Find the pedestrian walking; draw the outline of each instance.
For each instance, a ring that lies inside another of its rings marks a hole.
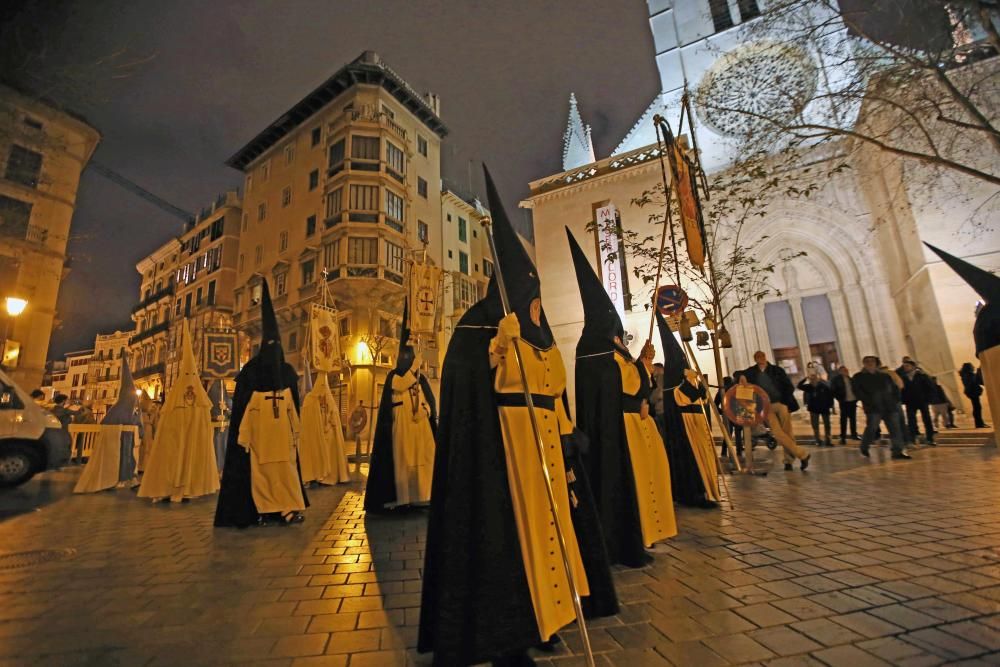
[[[933,384],[928,374],[922,370],[912,358],[904,357],[902,364],[896,371],[904,383],[901,394],[902,402],[905,407],[908,436],[906,442],[915,444],[920,436],[920,429],[917,421],[918,413],[923,422],[925,443],[934,447],[934,428],[930,413],[930,405],[934,392]]]
[[[831,387],[834,397],[838,401],[840,430],[839,439],[841,444],[846,444],[847,439],[860,440],[857,433],[857,406],[858,400],[853,388],[851,376],[847,366],[841,365],[831,382]]]
[[[795,442],[791,414],[799,409],[799,405],[794,396],[794,388],[786,372],[781,368],[768,362],[766,354],[761,350],[754,353],[755,364],[744,371],[747,381],[762,388],[770,399],[771,409],[767,421],[773,436],[784,450],[784,470],[792,470],[794,460],[799,460],[801,470],[807,470],[811,455]]]
[[[988,426],[984,421],[982,415],[982,410],[981,397],[983,393],[983,381],[981,369],[976,369],[971,362],[965,362],[961,368],[960,372],[960,376],[963,386],[963,393],[969,400],[972,406],[972,413],[975,428],[987,428]]]
[[[804,400],[807,410],[810,414],[810,419],[816,446],[832,446],[830,435],[831,429],[831,421],[830,414],[834,401],[833,391],[829,383],[817,374],[812,374],[800,382],[797,388],[802,391]],[[821,437],[819,428],[821,420],[823,427],[823,436]]]
[[[878,357],[870,355],[863,358],[863,369],[852,377],[853,388],[864,409],[867,423],[862,438],[860,449],[862,455],[868,458],[870,445],[878,436],[880,423],[885,422],[891,440],[892,458],[904,460],[912,458],[904,452],[902,413],[900,406],[900,387],[889,373],[880,368],[881,363]]]
[[[955,429],[953,413],[954,413],[954,408],[943,385],[938,382],[937,378],[931,376],[931,380],[933,387],[930,407],[931,407],[934,428],[937,429],[939,422],[939,417],[942,428],[951,429]]]

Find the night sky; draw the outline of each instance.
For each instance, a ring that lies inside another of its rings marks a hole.
[[[225,189],[241,185],[242,174],[225,166],[224,160],[333,72],[365,50],[374,50],[418,91],[433,91],[441,97],[441,116],[451,131],[444,150],[445,177],[466,188],[470,171],[479,190],[479,160],[488,162],[511,210],[526,193],[529,181],[561,170],[561,142],[571,90],[576,93],[586,122],[591,123],[598,157],[609,154],[659,90],[645,2],[592,0],[475,2],[471,0],[326,2],[301,0],[239,2],[234,0],[143,2],[58,2],[64,21],[47,31],[47,45],[65,58],[84,64],[116,53],[115,63],[148,59],[124,79],[100,72],[91,94],[76,104],[104,136],[95,158],[182,209],[197,211]],[[63,324],[53,335],[49,357],[92,346],[95,333],[131,326],[128,311],[138,300],[139,277],[133,265],[180,230],[183,223],[92,172],[84,172],[69,247],[73,269],[62,285],[58,309]]]

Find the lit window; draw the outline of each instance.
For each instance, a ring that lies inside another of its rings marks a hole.
[[[404,204],[403,199],[390,190],[386,189],[386,214],[387,218],[400,222],[403,222],[404,218]]]
[[[386,141],[386,158],[387,168],[395,172],[396,174],[401,175],[405,173],[404,168],[404,154],[402,150],[390,142]]]
[[[350,185],[350,209],[360,211],[378,211],[378,186],[356,185]]]
[[[351,155],[352,159],[356,159],[374,161],[378,161],[380,156],[380,141],[378,137],[372,137],[353,135],[351,141],[352,146]]]
[[[422,221],[418,221],[417,226],[417,235],[418,239],[423,243],[429,243],[429,229],[428,224]]]
[[[483,262],[483,274],[488,277],[492,277],[493,273],[493,264],[490,260],[484,259]]]
[[[385,241],[386,253],[386,267],[391,270],[402,275],[404,266],[404,253],[402,247],[389,241]]]
[[[301,281],[302,285],[308,285],[314,282],[315,276],[315,260],[312,259],[301,262]]]
[[[324,245],[324,268],[329,269],[334,268],[340,264],[340,241],[339,239]]]
[[[283,296],[286,292],[287,282],[287,272],[283,272],[275,275],[274,276],[275,293],[277,297]]]
[[[371,237],[351,237],[348,241],[348,264],[361,264],[376,265],[378,262],[377,238]]]
[[[336,218],[339,220],[342,209],[342,201],[343,189],[342,187],[330,192],[327,196],[326,218],[329,220]]]
[[[282,206],[285,207],[289,206],[291,202],[292,195],[291,186],[286,186],[282,191]]]

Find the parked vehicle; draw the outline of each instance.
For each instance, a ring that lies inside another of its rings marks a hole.
[[[57,418],[39,405],[2,370],[0,370],[0,488],[17,486],[27,481],[37,473],[66,465],[70,454],[70,437]]]

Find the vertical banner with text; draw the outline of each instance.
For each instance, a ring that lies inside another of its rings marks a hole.
[[[609,203],[595,209],[602,282],[620,317],[624,318],[624,297],[625,283],[624,278],[621,274],[620,243],[617,227],[616,209],[613,204]]]

